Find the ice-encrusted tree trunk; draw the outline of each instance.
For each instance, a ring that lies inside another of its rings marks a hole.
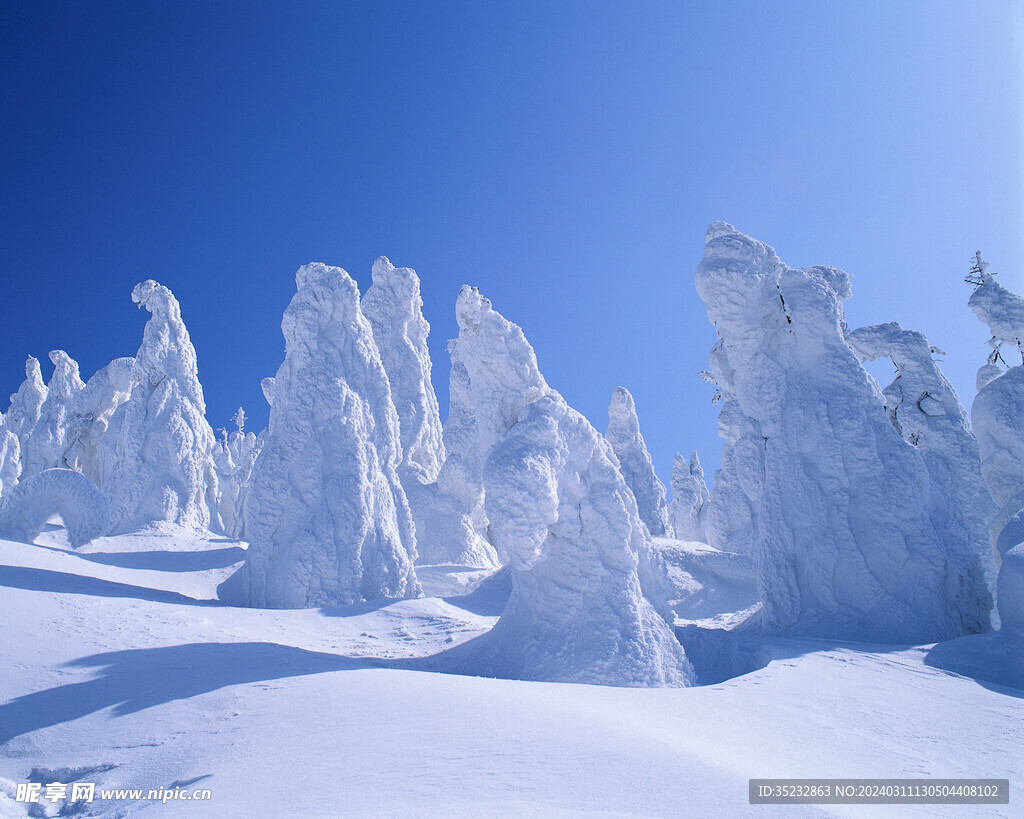
[[[25,366],[26,378],[19,387],[18,391],[10,396],[10,405],[5,415],[5,423],[8,429],[18,437],[22,463],[23,466],[30,437],[40,417],[41,410],[47,396],[47,388],[42,378],[39,362],[34,356],[28,355]]]
[[[605,433],[605,437],[618,459],[625,482],[635,496],[641,519],[653,536],[665,536],[669,531],[668,511],[665,488],[655,473],[651,457],[641,433],[633,396],[627,389],[621,386],[615,388],[608,408],[609,422]]]
[[[932,356],[938,352],[921,333],[904,329],[896,322],[860,328],[846,333],[846,339],[863,362],[870,362],[886,356],[896,366],[897,376],[883,391],[886,411],[895,429],[922,453],[932,480],[956,500],[943,520],[950,528],[947,538],[962,541],[977,554],[991,592],[995,593],[996,571],[989,525],[996,509],[981,472],[979,447],[960,399]]]
[[[245,509],[246,534],[250,544],[243,567],[220,588],[222,601],[261,607],[296,608],[346,604],[369,599],[409,597],[420,593],[413,566],[416,553],[414,527],[397,472],[402,456],[399,422],[372,329],[361,309],[357,285],[343,269],[316,263],[301,267],[296,274],[297,291],[283,316],[282,329],[286,344],[285,358],[271,385],[264,382],[272,406],[265,442],[254,467]]]
[[[180,306],[169,289],[150,279],[135,286],[131,299],[151,313],[129,377],[132,384],[130,396],[116,408],[98,445],[97,464],[101,487],[110,504],[110,534],[126,533],[155,522],[169,522],[197,529],[219,528],[219,522],[211,518],[211,507],[215,504],[216,478],[212,465],[213,432],[205,417],[205,402],[198,376],[196,354],[180,312]]]
[[[990,531],[1001,561],[997,584],[998,609],[1002,628],[1024,629],[1024,363],[1017,363],[1016,356],[1004,354],[1004,347],[1019,351],[1024,338],[1024,300],[1000,285],[984,265],[968,304],[981,321],[990,328],[993,352],[986,364],[979,370],[977,380],[978,391],[972,406],[971,415],[980,450],[982,475],[999,510],[992,516]]]
[[[431,485],[435,482],[445,457],[442,427],[437,399],[431,380],[431,361],[427,344],[430,327],[423,314],[419,279],[412,268],[395,268],[386,257],[379,257],[372,267],[372,283],[361,300],[362,309],[370,323],[390,385],[399,420],[403,458],[398,467],[398,473],[407,497],[417,532],[418,547],[425,545],[434,536],[429,530],[435,490]]]
[[[695,450],[688,461],[677,452],[674,457],[671,484],[672,500],[669,506],[670,523],[675,538],[689,541],[706,542],[706,507],[710,497],[697,451]]]
[[[893,643],[920,643],[988,630],[991,601],[977,552],[954,535],[957,498],[931,477],[922,452],[904,440],[889,421],[878,398],[877,388],[844,338],[842,302],[850,295],[849,277],[831,267],[787,268],[771,248],[721,222],[709,227],[704,257],[696,273],[696,285],[722,343],[716,347],[716,380],[726,374],[726,393],[763,441],[763,488],[756,500],[759,587],[763,605],[755,625],[766,631]]]
[[[484,507],[483,464],[490,449],[502,441],[526,404],[551,391],[539,370],[535,353],[519,327],[496,312],[475,287],[463,286],[458,296],[455,311],[460,335],[448,345],[451,361],[449,417],[444,427],[445,460],[438,477],[422,562],[487,567],[504,562],[509,557],[496,552],[488,537],[488,521]]]
[[[48,469],[69,467],[64,457],[70,442],[69,431],[73,432],[74,420],[74,407],[85,385],[80,377],[78,364],[63,350],[53,350],[48,355],[55,368],[46,389],[46,397],[40,408],[39,417],[28,440],[23,459],[22,480]]]

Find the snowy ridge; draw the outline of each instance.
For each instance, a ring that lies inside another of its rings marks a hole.
[[[271,411],[265,442],[254,466],[244,515],[250,545],[244,566],[221,587],[223,599],[243,605],[286,608],[346,604],[368,599],[409,597],[420,594],[412,564],[416,555],[416,539],[407,501],[396,471],[402,457],[399,422],[372,329],[361,309],[356,284],[342,268],[316,263],[301,267],[296,274],[297,291],[281,320],[286,344],[285,358],[270,387]]]
[[[957,498],[930,477],[922,452],[902,439],[878,403],[877,388],[844,338],[842,303],[850,294],[849,276],[835,268],[817,267],[795,270],[784,266],[772,249],[719,222],[712,226],[695,282],[721,340],[713,353],[712,370],[733,408],[751,421],[762,438],[764,487],[756,506],[761,605],[759,628],[827,637],[914,643],[988,630],[991,602],[977,551],[957,538]]]

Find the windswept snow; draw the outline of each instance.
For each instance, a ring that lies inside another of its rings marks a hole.
[[[153,522],[165,521],[201,529],[220,524],[211,518],[211,506],[215,504],[215,478],[211,455],[214,443],[213,432],[205,417],[205,403],[198,375],[196,355],[181,315],[179,304],[169,289],[150,279],[135,286],[131,300],[151,313],[131,374],[132,390],[129,398],[117,407],[101,440],[97,457],[101,488],[111,504],[110,534],[129,532]]]
[[[650,454],[640,430],[634,399],[627,389],[621,386],[615,388],[608,410],[609,420],[605,435],[617,458],[627,485],[634,494],[641,519],[653,536],[663,536],[669,533],[669,521],[665,487],[656,475]]]
[[[730,430],[748,429],[762,439],[763,488],[754,506],[762,604],[756,624],[766,631],[898,643],[917,643],[988,630],[991,603],[977,549],[962,537],[966,530],[957,495],[930,474],[925,453],[902,439],[879,404],[877,388],[844,338],[842,303],[851,293],[847,274],[831,267],[787,268],[771,248],[721,222],[709,227],[704,257],[696,273],[697,287],[720,339],[711,364],[729,411],[751,423],[731,421]]]
[[[297,290],[281,321],[287,349],[268,396],[272,403],[265,443],[254,466],[244,520],[250,545],[244,567],[222,587],[222,598],[244,605],[287,608],[345,604],[363,600],[416,596],[420,592],[413,568],[417,545],[408,505],[396,471],[402,456],[399,421],[371,326],[362,312],[356,284],[343,269],[314,262],[297,270]]]

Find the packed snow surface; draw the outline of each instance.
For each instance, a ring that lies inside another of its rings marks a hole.
[[[103,538],[71,553],[60,530],[42,533],[37,546],[0,541],[0,626],[6,669],[0,677],[0,815],[26,816],[28,805],[13,802],[16,782],[95,781],[98,795],[82,816],[488,816],[501,815],[730,816],[747,814],[750,777],[1008,777],[1010,806],[927,807],[928,816],[1013,816],[1024,797],[1022,692],[977,677],[992,666],[959,642],[913,648],[787,638],[753,638],[771,662],[752,673],[700,688],[644,689],[490,679],[424,670],[439,655],[489,630],[503,607],[507,589],[483,587],[468,597],[415,599],[306,610],[235,609],[212,602],[216,585],[240,563],[244,543],[159,528],[139,535]],[[210,802],[154,802],[131,796],[100,800],[99,789],[172,787],[209,788]],[[762,806],[757,813],[772,816],[876,816],[880,808]],[[885,816],[921,817],[921,807],[885,806]],[[72,807],[43,801],[48,816]],[[1016,654],[1003,655],[1008,668],[1024,654],[1018,641]]]
[[[960,497],[947,479],[935,479],[926,453],[902,438],[885,412],[877,388],[844,336],[843,301],[850,296],[849,276],[836,268],[818,266],[796,271],[783,264],[773,250],[720,222],[709,227],[704,257],[696,272],[696,285],[721,340],[712,353],[712,372],[723,397],[729,443],[752,442],[760,455],[750,458],[755,477],[742,490],[752,506],[738,505],[739,525],[718,527],[709,515],[708,531],[750,533],[755,537],[762,605],[755,626],[766,631],[895,643],[917,643],[988,630],[991,601],[976,544],[970,542]],[[724,551],[744,552],[747,544],[742,540]],[[760,492],[750,492],[762,480]]]
[[[281,320],[287,351],[270,390],[272,402],[266,438],[254,466],[245,509],[245,528],[251,544],[244,567],[223,588],[225,598],[243,605],[274,607],[307,607],[344,604],[365,600],[414,596],[420,593],[413,567],[417,544],[407,501],[396,471],[402,456],[399,421],[371,326],[361,310],[357,285],[343,269],[316,263],[301,267],[296,274],[297,291]]]

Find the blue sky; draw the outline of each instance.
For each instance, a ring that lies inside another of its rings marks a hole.
[[[987,334],[966,308],[968,258],[979,248],[1008,286],[1023,291],[1024,6],[1008,3],[399,3],[8,3],[0,5],[0,278],[0,394],[17,389],[26,353],[41,358],[58,346],[80,361],[84,375],[137,348],[145,318],[129,301],[134,283],[153,277],[175,291],[198,353],[210,421],[217,429],[243,404],[258,429],[268,418],[258,381],[276,371],[284,354],[279,325],[299,265],[313,259],[343,266],[366,288],[373,259],[382,254],[421,273],[441,412],[447,414],[447,339],[455,334],[453,303],[461,283],[476,284],[532,340],[546,379],[603,431],[610,392],[620,383],[632,390],[658,471],[667,481],[673,452],[699,448],[709,473],[721,458],[710,386],[698,380],[715,337],[692,283],[708,222],[719,218],[774,246],[789,265],[834,264],[853,273],[850,325],[893,320],[924,332],[947,352],[946,371],[969,406]]]

